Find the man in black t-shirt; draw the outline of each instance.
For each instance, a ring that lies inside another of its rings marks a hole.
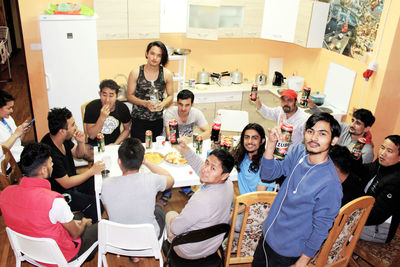
[[[85,109],[84,122],[86,126],[88,137],[88,143],[93,146],[97,146],[97,142],[96,138],[98,133],[103,133],[105,138],[105,144],[119,144],[128,137],[131,123],[131,119],[128,107],[123,103],[116,99],[120,96],[119,91],[120,86],[118,86],[114,80],[103,80],[100,84],[100,90],[99,94],[100,98],[92,101],[87,105]],[[123,126],[123,130],[121,133],[120,128],[122,122]]]
[[[68,196],[66,199],[72,211],[81,211],[85,217],[90,218],[94,221],[97,221],[97,216],[95,195],[94,188],[94,180],[93,175],[100,173],[105,167],[102,161],[95,162],[91,168],[84,172],[77,175],[74,163],[74,158],[93,160],[93,152],[90,148],[90,146],[85,144],[84,133],[78,130],[71,112],[66,108],[52,108],[48,115],[48,126],[50,131],[42,138],[41,143],[45,143],[51,147],[51,156],[53,160],[53,170],[50,180],[52,190]],[[76,145],[70,140],[74,137],[78,145]]]

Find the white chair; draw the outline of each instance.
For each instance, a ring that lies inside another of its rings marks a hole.
[[[97,246],[98,242],[96,242],[85,252],[79,257],[73,261],[68,263],[62,253],[55,240],[48,238],[37,238],[24,235],[16,232],[12,230],[8,227],[6,227],[7,234],[10,241],[11,246],[14,252],[16,259],[16,267],[21,266],[21,261],[26,261],[36,266],[44,266],[37,262],[52,264],[56,264],[61,267],[74,266],[81,266],[89,255]]]
[[[163,232],[163,236],[158,240],[153,224],[122,224],[103,219],[99,222],[98,235],[99,248],[98,261],[98,267],[102,267],[102,261],[104,262],[104,266],[108,266],[106,258],[106,253],[108,252],[121,255],[142,257],[153,256],[159,260],[160,267],[163,266],[163,260],[161,252],[162,243],[165,236],[165,231]]]
[[[217,111],[217,114],[220,114],[221,126],[221,131],[237,132],[241,132],[245,126],[249,123],[249,118],[248,113],[247,111],[237,110],[227,110],[221,109]]]

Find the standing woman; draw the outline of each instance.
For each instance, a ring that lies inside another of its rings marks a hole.
[[[11,152],[16,161],[19,162],[21,153],[24,147],[21,144],[21,140],[25,134],[30,130],[30,127],[26,127],[29,123],[26,121],[17,127],[11,115],[14,109],[14,97],[8,93],[0,89],[0,144],[8,148]],[[1,153],[2,157],[2,150],[0,149]]]
[[[155,41],[148,44],[145,54],[147,63],[131,71],[128,81],[127,96],[128,101],[133,104],[132,111],[131,137],[135,137],[139,139],[143,142],[145,141],[145,134],[146,130],[152,130],[153,140],[155,142],[155,137],[161,135],[163,131],[163,108],[173,101],[173,81],[172,72],[165,68],[168,61],[168,54],[165,45],[159,41]],[[154,87],[158,90],[158,102],[156,103],[149,100]],[[164,92],[166,92],[167,96],[164,100]]]

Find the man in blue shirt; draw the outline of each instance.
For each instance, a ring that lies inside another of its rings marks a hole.
[[[285,174],[286,177],[263,226],[263,234],[255,252],[252,266],[268,266],[272,267],[287,266],[306,266],[315,255],[326,238],[334,220],[338,213],[341,205],[342,189],[340,179],[333,163],[328,154],[330,147],[337,143],[340,133],[340,125],[329,113],[319,113],[311,116],[307,121],[305,126],[304,143],[293,147],[283,160],[275,160],[273,154],[277,141],[282,139],[282,134],[279,127],[268,129],[269,135],[266,150],[262,159],[261,176],[262,180],[271,181]]]

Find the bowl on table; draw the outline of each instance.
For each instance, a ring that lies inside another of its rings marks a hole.
[[[318,106],[320,106],[324,104],[324,101],[326,97],[326,95],[318,91],[315,93],[310,95],[311,100]]]

